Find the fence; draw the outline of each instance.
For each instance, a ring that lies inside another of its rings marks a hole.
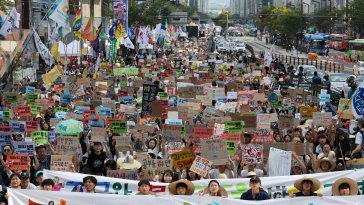
[[[277,59],[284,63],[288,64],[297,65],[312,65],[316,67],[317,69],[326,71],[331,72],[344,72],[344,64],[342,63],[337,63],[329,61],[317,60],[310,59],[306,58],[302,58],[290,56],[275,54],[273,54],[273,59]]]

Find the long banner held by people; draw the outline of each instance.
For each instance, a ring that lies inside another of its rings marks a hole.
[[[319,191],[321,193],[325,196],[331,196],[331,187],[334,181],[342,177],[348,177],[358,182],[360,192],[363,194],[364,186],[364,169],[360,169],[358,170],[350,170],[326,173],[310,174],[306,176],[318,179],[321,183],[321,187]],[[105,193],[127,195],[132,195],[138,192],[138,181],[121,179],[99,176],[95,176],[97,179],[96,193]],[[302,178],[302,175],[295,175],[291,176],[269,177],[262,177],[261,179],[263,188],[268,191],[270,198],[281,198],[288,197],[289,193],[294,193],[298,191],[293,187],[294,181]],[[63,191],[74,191],[79,184],[83,184],[82,179],[89,175],[74,173],[44,170],[44,179],[50,178],[55,181],[55,189]],[[219,183],[229,192],[229,198],[240,198],[241,194],[249,189],[249,178],[242,178],[240,179],[218,179]],[[151,191],[155,192],[162,195],[164,194],[168,194],[168,184],[164,183],[152,182]],[[197,181],[193,181],[195,188],[195,194],[207,187],[210,180],[201,180]]]
[[[267,201],[257,201],[253,202],[220,197],[200,196],[157,196],[149,195],[145,196],[137,195],[126,196],[105,194],[95,194],[64,192],[53,192],[37,190],[11,189],[9,187],[8,191],[10,196],[8,205],[49,204],[66,204],[70,205],[77,204],[121,204],[125,205],[146,204],[171,205],[208,205],[212,204],[217,205],[245,205],[252,204],[259,205],[268,204],[272,205],[291,204],[329,205],[360,204],[363,198],[362,196],[355,196],[335,197],[331,196],[319,197],[302,197],[279,199],[271,199]]]

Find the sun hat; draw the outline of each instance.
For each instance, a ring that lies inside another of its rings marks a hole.
[[[302,177],[304,178],[299,179],[294,182],[294,187],[299,190],[302,191],[303,187],[303,182],[306,181],[311,181],[312,183],[311,190],[309,191],[313,192],[318,191],[316,190],[320,189],[321,184],[320,181],[314,178],[313,178],[307,176]]]
[[[333,171],[331,170],[335,169],[336,165],[336,163],[328,158],[326,157],[323,158],[318,160],[317,162],[317,166],[320,167],[321,167],[321,163],[324,162],[329,162],[330,166],[329,171]]]
[[[339,189],[340,185],[344,184],[345,183],[349,185],[350,189],[350,195],[357,195],[359,190],[359,188],[357,182],[350,178],[344,177],[345,178],[341,178],[337,180],[336,180],[332,186],[332,195],[335,196],[340,196],[340,191]]]
[[[169,184],[168,188],[170,192],[171,193],[175,195],[177,195],[177,186],[182,183],[183,185],[184,183],[187,187],[186,191],[186,195],[192,195],[194,193],[195,187],[193,183],[185,179],[180,179],[180,180],[173,182]]]
[[[128,155],[122,163],[121,162],[119,168],[122,169],[138,169],[142,166],[140,162],[136,160],[135,161],[132,155]]]

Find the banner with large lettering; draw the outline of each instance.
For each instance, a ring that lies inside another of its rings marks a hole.
[[[364,192],[364,169],[360,169],[358,170],[351,170],[326,173],[310,174],[305,176],[313,177],[317,179],[321,182],[321,187],[319,191],[321,193],[325,196],[331,196],[331,187],[335,180],[344,177],[348,177],[357,181],[362,195]],[[303,177],[303,175],[295,175],[291,176],[267,177],[261,177],[262,186],[269,194],[271,198],[282,198],[286,197],[291,193],[297,191],[293,186],[294,181]],[[98,181],[96,188],[97,193],[107,193],[123,195],[132,195],[137,193],[138,186],[137,185],[138,181],[105,177],[99,176],[95,176]],[[75,191],[78,185],[83,185],[82,179],[88,175],[83,174],[45,170],[44,171],[44,178],[50,178],[54,180],[58,189],[62,191]],[[241,194],[249,189],[249,178],[240,178],[238,179],[218,179],[219,183],[227,190],[230,198],[240,198]],[[161,195],[168,194],[168,184],[162,183],[152,182],[151,190]],[[195,195],[197,195],[199,190],[204,189],[208,184],[210,180],[200,180],[198,181],[193,181],[195,188]]]
[[[51,19],[58,23],[59,26],[64,26],[67,24],[68,20],[69,3],[68,0],[57,0],[54,4],[52,8],[50,10],[48,14],[50,19]]]
[[[19,205],[40,204],[44,205],[49,204],[65,204],[69,205],[82,204],[86,205],[97,204],[121,204],[125,205],[146,204],[171,205],[227,205],[225,204],[234,205],[246,205],[250,204],[259,205],[268,204],[272,205],[291,204],[327,205],[358,204],[362,203],[363,196],[329,197],[301,197],[281,199],[273,199],[265,201],[255,201],[257,202],[238,200],[220,197],[200,196],[155,196],[149,195],[145,196],[139,195],[124,196],[120,195],[102,194],[77,193],[73,192],[58,192],[35,190],[13,189],[8,188],[9,197],[9,205]]]
[[[49,50],[44,44],[41,40],[37,32],[35,30],[34,32],[34,39],[36,47],[40,55],[44,61],[48,66],[51,66],[55,62],[54,58]]]

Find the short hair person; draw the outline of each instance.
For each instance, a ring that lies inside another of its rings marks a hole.
[[[253,200],[255,201],[266,200],[270,199],[268,193],[261,188],[261,181],[259,177],[258,176],[254,176],[250,178],[250,189],[242,194],[240,199],[243,200]]]
[[[143,179],[138,182],[138,193],[135,195],[155,195],[155,193],[151,191],[150,192],[150,187],[151,185],[149,181],[145,179]]]

